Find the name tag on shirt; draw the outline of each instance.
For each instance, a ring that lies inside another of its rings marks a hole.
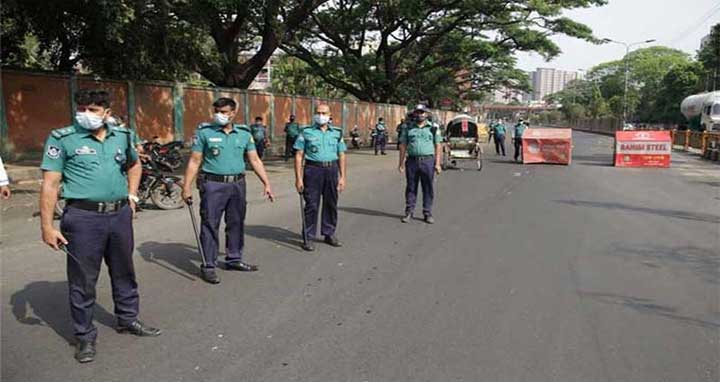
[[[207,140],[210,142],[222,142],[223,139],[221,138],[216,137],[212,137]]]
[[[80,155],[96,155],[97,153],[95,149],[87,147],[88,146],[84,146],[81,148],[79,148],[75,150],[75,154]]]

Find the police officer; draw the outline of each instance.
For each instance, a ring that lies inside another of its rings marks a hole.
[[[492,125],[492,129],[493,135],[496,151],[496,155],[499,155],[502,151],[502,156],[506,156],[505,144],[506,128],[502,121],[497,121]]]
[[[384,121],[383,117],[380,117],[374,129],[373,133],[375,137],[374,145],[375,155],[378,155],[378,151],[380,151],[382,155],[386,155],[385,149],[387,138],[387,130]]]
[[[246,168],[244,156],[264,186],[263,193],[270,201],[274,201],[274,196],[263,164],[257,152],[252,134],[247,126],[231,123],[236,115],[237,104],[232,98],[219,98],[213,104],[215,114],[213,123],[204,123],[199,126],[193,138],[192,151],[185,174],[183,190],[183,197],[187,202],[192,198],[192,184],[199,172],[197,185],[200,191],[201,201],[200,211],[201,217],[201,228],[200,241],[205,255],[206,265],[201,267],[201,276],[207,283],[216,284],[221,282],[216,272],[218,253],[220,222],[224,213],[226,226],[226,269],[247,272],[257,271],[258,267],[243,261],[244,239],[244,222],[246,214],[246,185],[245,172]]]
[[[322,209],[321,230],[325,243],[335,247],[343,246],[335,235],[337,224],[337,206],[339,193],[345,189],[346,181],[346,146],[344,142],[341,129],[330,124],[331,113],[328,104],[320,104],[316,109],[313,125],[303,130],[295,143],[296,154],[295,161],[296,189],[302,194],[305,201],[305,241],[302,248],[307,251],[315,251],[313,241],[317,233],[317,223],[322,197]]]
[[[258,116],[255,119],[255,123],[250,126],[251,133],[253,138],[255,142],[256,150],[257,154],[260,159],[263,159],[264,155],[265,148],[269,145],[266,132],[268,132],[264,124],[263,126],[263,121],[262,117]]]
[[[43,182],[40,197],[42,239],[45,243],[56,250],[65,248],[67,252],[67,271],[71,317],[75,335],[77,339],[75,357],[79,363],[91,362],[95,359],[97,330],[92,322],[96,295],[95,287],[103,259],[108,267],[116,316],[118,321],[117,332],[140,336],[159,336],[161,331],[138,321],[139,297],[132,256],[134,248],[132,219],[138,198],[136,194],[141,174],[141,168],[127,128],[105,123],[111,114],[109,94],[102,90],[80,90],[75,96],[77,111],[73,125],[52,131],[46,142],[42,164]],[[61,182],[63,197],[67,203],[58,231],[53,225],[54,210]]]
[[[293,147],[294,143],[299,135],[301,130],[299,124],[295,120],[295,115],[290,115],[289,121],[285,126],[284,131],[286,136],[285,145],[285,154],[284,158],[287,163],[289,157],[295,155],[295,151]]]
[[[406,172],[406,204],[405,213],[402,222],[407,223],[411,221],[416,202],[419,182],[422,186],[423,198],[423,213],[425,222],[433,225],[432,207],[434,195],[433,182],[435,174],[440,174],[441,170],[442,144],[442,134],[428,119],[429,111],[424,105],[417,105],[414,111],[414,121],[408,124],[406,129],[404,129],[400,137],[399,172]]]
[[[397,144],[397,148],[399,151],[399,144],[400,146],[399,139],[399,138],[403,129],[405,128],[406,120],[405,118],[402,118],[400,122],[396,127],[397,141],[396,146]]]
[[[514,155],[514,160],[518,163],[520,157],[520,162],[522,159],[522,137],[526,129],[526,125],[523,119],[520,119],[518,123],[514,127],[513,131]]]

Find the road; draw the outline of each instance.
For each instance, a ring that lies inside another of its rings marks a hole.
[[[99,355],[94,363],[80,366],[73,360],[63,257],[39,243],[39,223],[30,207],[7,209],[2,229],[2,381],[520,381],[708,381],[720,381],[720,166],[676,153],[672,169],[617,169],[611,166],[612,140],[607,137],[574,132],[574,163],[570,166],[523,166],[489,154],[483,171],[445,171],[437,182],[436,225],[400,223],[403,184],[395,169],[397,156],[377,157],[365,152],[351,154],[348,189],[341,197],[339,237],[346,243],[340,251],[321,244],[312,255],[298,250],[299,210],[289,167],[274,166],[271,175],[280,200],[273,204],[261,201],[257,180],[249,182],[250,205],[247,223],[247,259],[262,266],[254,275],[221,271],[222,284],[213,287],[198,279],[198,258],[187,211],[144,211],[136,222],[136,265],[140,286],[142,319],[165,330],[157,340],[114,334],[109,281],[104,273],[98,287]]]

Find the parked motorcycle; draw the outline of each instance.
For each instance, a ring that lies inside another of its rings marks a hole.
[[[138,195],[141,205],[146,204],[149,199],[154,205],[163,210],[177,209],[183,206],[181,181],[179,177],[167,174],[171,173],[182,165],[182,156],[180,150],[182,146],[182,142],[173,142],[163,145],[157,143],[149,142],[143,145],[145,155],[141,158],[142,166],[142,175],[138,191]]]

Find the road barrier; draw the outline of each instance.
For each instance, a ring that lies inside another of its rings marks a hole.
[[[669,131],[617,131],[615,137],[615,167],[658,167],[665,168],[670,167],[671,160],[672,144],[671,135]]]
[[[718,152],[720,149],[720,132],[700,132],[688,130],[672,130],[671,133],[673,145],[675,149],[692,152],[700,153],[704,158],[718,161]]]
[[[532,128],[526,130],[522,136],[523,164],[534,163],[542,163],[561,164],[570,165],[572,156],[572,129],[542,128]]]

